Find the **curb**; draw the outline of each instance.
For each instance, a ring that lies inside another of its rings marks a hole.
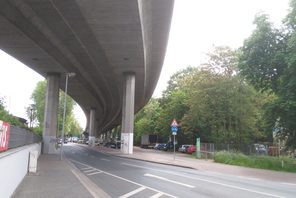
[[[106,152],[106,151],[99,150],[94,147],[95,148],[88,147],[87,148],[97,152],[101,153],[115,157],[129,159],[141,161],[153,163],[157,164],[168,165],[177,167],[186,168],[194,170],[198,170],[199,169],[189,166],[182,165],[169,163],[163,162],[153,161],[145,159],[135,158],[127,156],[118,155]]]

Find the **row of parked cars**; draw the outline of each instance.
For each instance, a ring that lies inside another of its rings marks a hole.
[[[195,152],[196,150],[196,149],[195,145],[181,145],[178,149],[179,152],[191,154]],[[158,150],[162,150],[166,151],[172,149],[173,149],[173,143],[171,142],[167,143],[159,143],[154,146],[154,149]]]
[[[195,152],[196,150],[196,146],[194,145],[181,145],[178,150],[179,152],[191,154]]]

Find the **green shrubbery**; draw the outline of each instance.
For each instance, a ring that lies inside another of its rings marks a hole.
[[[292,159],[288,157],[275,157],[259,155],[254,155],[248,156],[241,153],[231,153],[223,151],[216,153],[214,159],[215,163],[216,162],[228,164],[256,168],[273,170],[291,172],[296,172],[296,160]]]

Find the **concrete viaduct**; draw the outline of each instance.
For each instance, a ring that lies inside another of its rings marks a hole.
[[[96,135],[101,134],[121,124],[121,140],[123,141],[122,152],[128,154],[132,154],[133,138],[133,127],[134,113],[144,106],[152,95],[158,80],[164,59],[170,26],[174,1],[170,0],[0,0],[0,48],[46,78],[47,84],[43,138],[43,152],[50,154],[56,153],[55,144],[52,140],[56,138],[57,128],[58,97],[59,89],[65,90],[65,75],[73,71],[77,76],[68,80],[68,93],[82,108],[87,118],[87,124],[91,143]]]

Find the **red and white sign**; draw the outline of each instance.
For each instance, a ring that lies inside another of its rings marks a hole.
[[[10,134],[10,124],[6,122],[4,122],[0,120],[0,151],[4,151],[8,149],[9,138]]]
[[[172,127],[177,127],[178,125],[177,121],[175,120],[177,119],[173,119],[172,123],[171,124]]]

